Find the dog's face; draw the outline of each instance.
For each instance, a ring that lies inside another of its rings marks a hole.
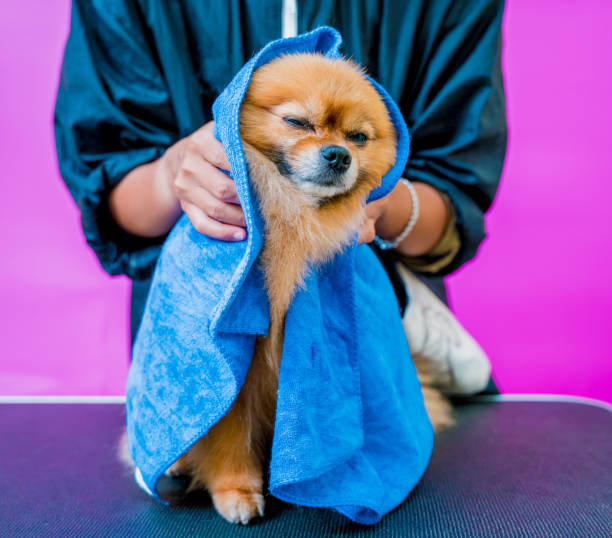
[[[316,54],[294,54],[280,57],[260,68],[254,73],[242,106],[240,117],[241,137],[272,161],[282,176],[319,201],[347,193],[358,185],[367,186],[369,191],[379,185],[382,177],[391,167],[395,159],[396,135],[387,110],[380,95],[355,64],[346,60],[329,58]]]

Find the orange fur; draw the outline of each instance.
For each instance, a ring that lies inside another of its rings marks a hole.
[[[455,423],[452,413],[452,406],[450,402],[439,389],[436,385],[436,380],[439,379],[439,373],[435,363],[426,357],[417,353],[413,353],[412,356],[415,367],[422,390],[426,409],[428,415],[436,433],[454,425]]]
[[[236,400],[228,412],[182,459],[193,475],[193,486],[208,488],[219,511],[227,520],[245,522],[261,511],[263,465],[274,426],[276,391],[282,349],[285,315],[296,288],[302,284],[304,275],[310,265],[324,262],[348,244],[363,219],[363,206],[369,192],[379,184],[382,177],[391,167],[395,157],[395,134],[386,109],[379,95],[353,63],[312,54],[284,56],[259,69],[254,75],[241,109],[240,128],[250,175],[265,222],[265,241],[259,260],[263,270],[270,303],[270,323],[268,335],[257,339],[253,359],[244,384]],[[348,148],[358,168],[358,180],[348,192],[325,200],[304,192],[281,174],[269,157],[270,153],[282,151],[291,164],[305,153],[330,144],[340,144]],[[309,131],[301,130],[287,124],[278,112],[287,106],[307,119],[315,128]],[[369,139],[363,147],[346,140],[346,134],[357,130],[366,133]],[[219,498],[232,490],[240,507],[233,506],[235,517]]]
[[[350,61],[328,58],[315,54],[300,54],[277,58],[259,69],[254,74],[241,109],[240,129],[250,176],[265,222],[264,246],[259,258],[270,303],[270,323],[267,337],[257,337],[253,358],[243,386],[232,406],[217,424],[171,467],[172,471],[187,472],[193,476],[192,488],[206,487],[219,513],[229,521],[246,523],[254,516],[264,514],[263,483],[264,464],[274,428],[277,382],[282,350],[285,315],[297,287],[303,284],[303,278],[309,266],[323,263],[347,245],[364,217],[363,207],[369,192],[378,185],[395,160],[395,133],[386,108],[375,88],[364,78],[361,70]],[[326,145],[341,145],[349,150],[356,170],[356,180],[347,191],[327,197],[306,191],[285,175],[274,161],[280,155],[287,166],[299,168]],[[308,122],[309,129],[297,128],[285,121],[287,115],[298,116]],[[358,131],[368,136],[365,145],[351,141],[349,134]]]

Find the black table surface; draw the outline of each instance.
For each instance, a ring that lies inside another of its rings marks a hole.
[[[433,457],[424,477],[405,502],[374,527],[355,524],[333,510],[292,506],[267,496],[266,517],[246,527],[228,524],[215,513],[206,494],[193,497],[179,506],[165,507],[143,493],[117,459],[117,441],[125,421],[122,404],[42,404],[0,403],[0,536],[18,537],[25,536],[239,536],[293,537],[302,536],[374,536],[397,537],[422,536],[482,537],[505,536],[549,536],[612,537],[612,413],[607,409],[575,403],[545,402],[471,402],[457,406],[457,426],[438,435]]]

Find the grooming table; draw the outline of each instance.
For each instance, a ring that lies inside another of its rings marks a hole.
[[[246,527],[228,524],[216,514],[206,494],[191,495],[182,505],[169,507],[158,504],[141,491],[117,459],[117,442],[125,420],[120,399],[39,398],[27,403],[17,398],[3,398],[0,408],[0,536],[14,537],[31,536],[143,536],[265,537],[368,536],[402,537],[419,536],[488,537],[499,536],[558,536],[597,537],[612,536],[612,416],[609,405],[574,401],[512,401],[498,396],[464,402],[457,406],[458,425],[438,436],[432,460],[423,479],[404,503],[375,526],[358,526],[332,510],[290,506],[267,495],[266,517]]]

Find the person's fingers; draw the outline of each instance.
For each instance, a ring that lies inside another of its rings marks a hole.
[[[207,161],[216,167],[230,172],[230,166],[222,144],[214,137],[214,122],[209,122],[190,136],[190,142],[192,144],[187,147],[188,151],[192,151],[201,155]]]
[[[388,201],[385,197],[380,199],[369,203],[365,206],[365,211],[366,217],[372,219],[377,220],[384,212],[387,206]]]
[[[246,231],[242,228],[219,222],[206,215],[202,210],[190,202],[182,201],[181,206],[189,218],[196,230],[205,235],[218,239],[228,241],[239,241],[246,239]]]
[[[222,144],[216,138],[212,137],[211,142],[204,149],[204,156],[207,161],[218,168],[225,170],[229,172],[230,170],[230,165],[226,155]]]
[[[188,154],[185,158],[175,182],[175,187],[179,194],[186,192],[195,185],[203,188],[217,199],[233,203],[237,203],[237,195],[234,181],[217,168],[198,156],[193,154]]]
[[[237,194],[234,181],[225,174],[213,166],[207,163],[204,164],[210,168],[209,173],[202,177],[203,187],[207,190],[215,197],[220,200],[229,201],[237,200]]]
[[[241,206],[221,200],[212,195],[205,189],[195,185],[193,188],[188,190],[185,194],[184,200],[196,206],[208,216],[219,222],[244,227],[246,226],[246,220]]]
[[[358,235],[358,244],[369,243],[373,241],[375,237],[375,221],[367,217],[362,223],[359,230]]]
[[[241,205],[240,201],[237,194],[233,197],[225,200],[227,202],[233,204]]]

